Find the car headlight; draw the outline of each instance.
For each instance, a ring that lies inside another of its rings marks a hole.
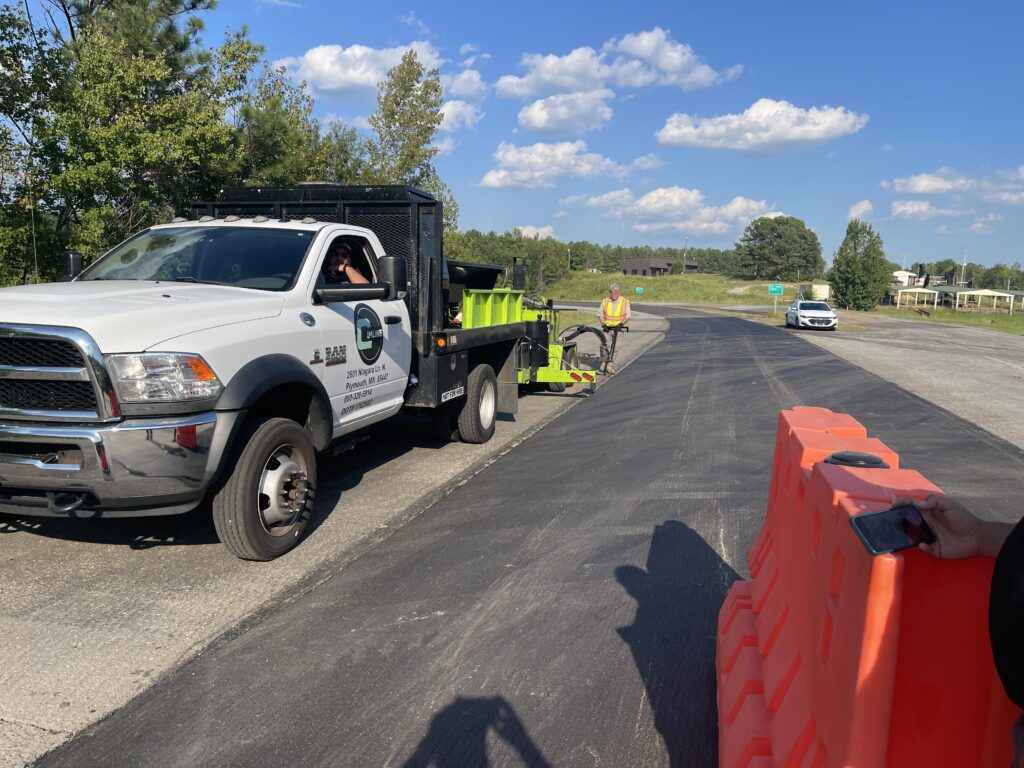
[[[171,353],[144,353],[127,355],[108,355],[107,359],[114,377],[121,401],[128,403],[165,402],[210,399],[218,396],[223,388],[221,382],[202,357],[193,354]]]

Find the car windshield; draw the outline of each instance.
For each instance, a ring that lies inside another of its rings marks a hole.
[[[274,291],[286,290],[293,284],[306,253],[316,233],[311,231],[245,226],[183,226],[147,230],[116,247],[84,271],[78,281],[107,280],[169,281],[215,284]]]
[[[803,310],[824,311],[831,311],[829,305],[823,302],[803,302],[799,305],[799,309]]]

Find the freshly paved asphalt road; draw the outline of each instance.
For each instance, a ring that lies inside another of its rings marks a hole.
[[[39,766],[278,766],[503,766],[508,765],[715,766],[714,634],[717,612],[730,583],[744,574],[743,556],[759,528],[768,487],[778,409],[804,403],[849,412],[930,479],[994,517],[1010,518],[1016,509],[1024,461],[1022,451],[783,330],[730,317],[710,317],[666,309],[673,317],[669,335],[600,390],[384,540],[371,542],[341,570],[221,642],[100,723],[40,760]]]

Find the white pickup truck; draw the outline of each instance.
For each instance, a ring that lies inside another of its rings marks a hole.
[[[172,514],[191,510],[210,497],[215,527],[222,542],[239,558],[268,561],[296,546],[313,512],[317,485],[317,452],[342,450],[366,427],[410,407],[432,411],[435,434],[483,443],[493,434],[497,412],[515,412],[517,343],[528,332],[523,322],[464,331],[451,324],[451,289],[441,243],[441,205],[427,194],[408,187],[351,187],[312,185],[291,189],[224,190],[217,202],[193,205],[192,216],[140,232],[64,282],[0,289],[0,511],[23,515],[54,515],[81,518]],[[351,247],[353,263],[369,284],[327,284],[322,267],[328,248],[340,239]]]

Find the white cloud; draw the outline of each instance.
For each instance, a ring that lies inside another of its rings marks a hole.
[[[949,168],[941,168],[934,173],[923,173],[908,177],[895,179],[881,182],[882,187],[898,193],[909,194],[938,194],[972,189],[975,185],[974,181],[958,174]]]
[[[865,199],[853,204],[848,211],[848,220],[859,219],[864,219],[873,212],[873,206],[871,202]]]
[[[500,144],[494,156],[497,161],[497,167],[491,170],[481,179],[480,186],[493,188],[512,187],[537,188],[552,188],[559,177],[570,176],[585,178],[596,178],[606,176],[622,177],[628,173],[629,168],[599,154],[587,152],[585,142],[578,140],[573,142],[541,143],[521,147],[504,142]]]
[[[867,124],[869,117],[839,107],[835,108],[827,106],[801,109],[788,102],[764,98],[759,100],[742,113],[703,118],[680,113],[670,116],[661,130],[656,135],[659,143],[681,146],[736,150],[744,152],[768,153],[809,146],[857,132]]]
[[[764,216],[772,217],[781,215],[766,202],[738,196],[722,206],[706,206],[704,193],[699,190],[675,186],[656,189],[634,200],[630,190],[625,188],[598,195],[572,195],[560,200],[561,204],[578,204],[607,209],[606,217],[625,219],[632,230],[643,233],[674,231],[693,234],[721,234],[732,230],[737,231],[756,218]]]
[[[657,217],[662,218],[691,213],[701,207],[704,201],[704,194],[699,190],[675,186],[652,190],[634,202],[630,210],[632,214],[642,218]]]
[[[433,146],[438,150],[437,155],[442,156],[451,155],[457,146],[456,141],[451,137],[446,137],[440,141],[436,141]]]
[[[755,218],[781,216],[781,212],[773,211],[766,201],[737,196],[723,206],[702,206],[688,212],[683,211],[681,216],[654,221],[642,221],[633,224],[631,228],[636,232],[647,233],[669,230],[693,234],[720,235],[729,231],[738,231]]]
[[[565,211],[558,211],[552,215],[557,220],[561,220],[566,218],[570,215]]]
[[[1001,214],[989,213],[984,216],[975,219],[969,226],[962,228],[952,228],[947,225],[941,225],[934,231],[938,234],[943,235],[978,234],[991,234],[993,230],[992,224],[1006,219]]]
[[[643,81],[647,75],[636,63],[641,62],[649,65],[653,81],[660,85],[676,85],[687,91],[711,86],[739,77],[743,67],[736,65],[720,73],[702,61],[689,46],[673,40],[669,31],[656,27],[651,31],[629,34],[618,40],[612,40],[605,44],[603,51],[623,54],[612,63],[613,76],[618,84],[626,86]]]
[[[638,88],[653,85],[676,86],[686,90],[707,87],[733,79],[741,74],[743,67],[735,66],[723,71],[717,71],[704,62],[689,46],[673,40],[669,31],[656,27],[649,31],[629,34],[606,42],[600,52],[589,46],[581,46],[564,55],[528,53],[521,58],[520,65],[528,71],[522,76],[504,75],[497,82],[497,94],[509,98],[529,98],[547,94],[597,90],[611,85],[627,88]]]
[[[602,87],[607,76],[607,67],[602,64],[596,51],[589,47],[580,47],[563,56],[532,54],[524,54],[520,63],[530,71],[523,77],[508,75],[500,77],[495,86],[499,96],[510,98],[526,98],[543,93],[595,90]]]
[[[606,88],[600,90],[576,92],[556,95],[535,101],[523,108],[518,115],[519,125],[526,129],[547,132],[563,132],[580,134],[600,128],[612,118],[613,111],[606,102],[614,97],[614,93]]]
[[[637,158],[632,162],[631,167],[640,170],[651,170],[662,166],[663,162],[656,156],[652,153],[650,153]]]
[[[427,36],[431,36],[431,31],[424,22],[417,17],[414,11],[409,11],[408,13],[398,17],[401,22],[414,29],[420,34]]]
[[[376,93],[377,85],[386,78],[388,70],[399,63],[406,50],[415,50],[420,61],[427,68],[440,67],[445,61],[431,43],[424,41],[415,41],[407,45],[390,48],[372,48],[361,45],[353,45],[346,48],[338,45],[323,45],[312,48],[300,57],[285,57],[274,62],[274,66],[284,66],[294,78],[306,81],[314,91],[328,91],[357,98],[370,98]]]
[[[896,218],[914,220],[925,220],[937,217],[947,217],[969,215],[974,212],[970,210],[944,209],[937,208],[928,201],[914,200],[897,200],[891,204],[891,217]]]
[[[455,99],[477,100],[486,94],[486,86],[479,71],[472,69],[466,69],[454,75],[441,75],[441,81],[445,92]]]
[[[259,0],[258,7],[271,6],[275,7],[292,8],[300,9],[306,6],[292,0]]]
[[[462,100],[454,100],[443,103],[440,107],[443,117],[439,130],[447,132],[452,132],[461,128],[473,129],[485,115],[476,106]]]
[[[537,227],[530,225],[524,225],[517,228],[521,232],[523,237],[538,239],[551,239],[555,237],[554,229],[552,225],[548,225],[541,227]]]
[[[633,202],[633,195],[627,187],[598,195],[580,194],[568,196],[559,200],[561,205],[582,204],[591,207],[624,208]]]
[[[477,53],[479,50],[479,45],[470,43],[466,43],[460,46],[459,51],[460,55],[465,55],[473,53]]]
[[[358,130],[366,132],[372,132],[373,129],[369,121],[369,116],[363,115],[359,115],[352,119],[350,124]]]
[[[1024,164],[1015,168],[999,171],[992,178],[982,180],[981,184],[982,190],[982,196],[986,201],[1005,205],[1019,205],[1024,204]]]

